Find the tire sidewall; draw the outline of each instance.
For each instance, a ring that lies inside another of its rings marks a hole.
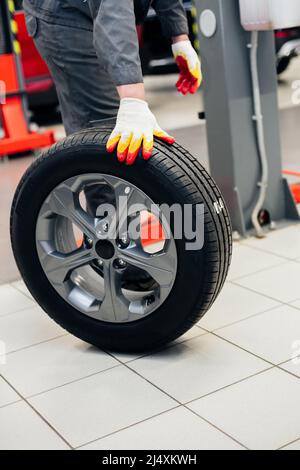
[[[180,188],[180,184],[173,186],[168,177],[157,164],[155,156],[146,164],[141,158],[132,168],[118,163],[114,156],[106,154],[105,145],[84,145],[58,150],[55,155],[42,159],[35,167],[33,171],[29,172],[21,184],[14,206],[12,229],[12,239],[15,256],[21,273],[31,293],[44,310],[58,323],[73,334],[90,343],[103,348],[128,351],[128,345],[132,344],[131,350],[147,349],[150,345],[164,341],[176,335],[197,303],[206,273],[206,244],[200,251],[186,251],[186,240],[176,240],[178,263],[177,275],[172,291],[162,306],[150,315],[138,321],[124,324],[112,324],[98,321],[78,311],[62,299],[49,282],[42,268],[37,254],[35,234],[37,219],[41,206],[51,191],[61,183],[74,176],[87,173],[104,173],[124,179],[139,188],[157,204],[167,203],[171,206],[175,202],[182,204],[195,203],[193,196],[189,200],[186,188]],[[208,212],[205,218],[209,218]]]

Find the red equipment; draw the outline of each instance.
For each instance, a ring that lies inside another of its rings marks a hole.
[[[297,183],[290,185],[291,190],[294,196],[295,200],[297,204],[300,204],[300,183]],[[287,170],[285,170],[284,169],[283,174],[289,176],[300,177],[300,173],[298,172],[291,171]]]
[[[15,35],[17,32],[17,25],[13,18],[14,12],[14,5],[12,1],[3,0],[0,10],[1,30],[4,40],[4,49],[0,56],[0,79],[4,84],[3,88],[4,94],[0,96],[0,128],[4,137],[0,139],[0,158],[7,155],[24,152],[43,147],[49,146],[55,142],[54,133],[51,131],[40,133],[30,131],[30,126],[26,115],[27,111],[26,90],[25,92],[20,59],[20,46]]]

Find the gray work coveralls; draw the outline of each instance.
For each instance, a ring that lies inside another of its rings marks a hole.
[[[115,86],[138,83],[143,81],[136,28],[136,19],[140,20],[145,17],[151,5],[155,9],[160,19],[164,34],[169,37],[188,33],[188,24],[181,0],[22,0],[26,15],[27,29],[42,56],[48,65],[57,88],[64,124],[67,134],[86,128],[91,121],[111,118],[116,116],[119,106],[119,98]]]

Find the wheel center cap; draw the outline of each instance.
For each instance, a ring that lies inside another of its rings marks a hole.
[[[113,245],[110,241],[106,240],[102,240],[98,241],[95,248],[96,250],[96,252],[100,258],[107,260],[111,259],[114,255],[115,253],[115,249]]]

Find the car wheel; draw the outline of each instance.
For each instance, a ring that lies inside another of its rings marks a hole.
[[[201,319],[215,301],[225,281],[230,264],[232,249],[231,225],[225,203],[215,183],[198,161],[178,144],[172,146],[156,141],[152,158],[147,163],[140,157],[132,168],[119,163],[115,155],[106,153],[106,144],[111,128],[87,130],[69,137],[50,148],[29,168],[18,186],[11,211],[11,240],[16,261],[28,289],[47,314],[69,332],[89,343],[107,350],[134,352],[158,348],[182,335]],[[183,212],[189,207],[188,221],[195,228],[193,237],[185,233],[186,220],[182,216],[179,223],[167,211],[174,204]],[[145,220],[159,229],[155,238],[145,234]],[[101,211],[105,203],[118,210],[112,215],[109,210]],[[136,228],[135,238],[130,225]],[[197,241],[203,231],[202,242]]]

